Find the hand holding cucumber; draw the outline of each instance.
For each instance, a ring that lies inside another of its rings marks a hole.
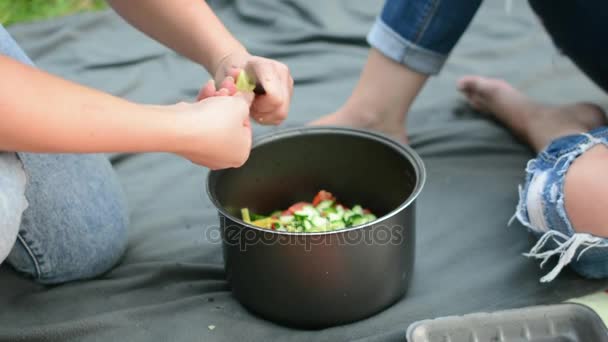
[[[242,51],[240,51],[229,55],[222,59],[216,68],[215,81],[220,84],[220,89],[216,91],[215,86],[208,85],[201,91],[200,98],[218,95],[231,95],[237,92],[252,92],[256,94],[251,107],[251,117],[261,124],[270,125],[277,125],[286,119],[293,90],[293,80],[286,65],[270,59],[251,55]]]

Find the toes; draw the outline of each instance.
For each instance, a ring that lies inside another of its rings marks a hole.
[[[484,98],[477,93],[473,93],[467,96],[468,100],[470,106],[476,110],[483,110],[485,107],[485,103]]]
[[[467,75],[460,78],[457,82],[457,87],[458,89],[466,94],[468,94],[474,91],[477,91],[479,87],[478,84],[481,82],[482,78],[478,76]]]

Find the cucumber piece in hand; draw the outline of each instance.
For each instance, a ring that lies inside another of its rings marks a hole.
[[[238,91],[245,92],[251,92],[255,89],[256,85],[253,79],[247,75],[247,73],[243,70],[241,70],[237,78],[236,83],[236,87]]]

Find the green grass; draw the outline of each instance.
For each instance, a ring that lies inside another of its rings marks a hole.
[[[75,13],[85,11],[104,9],[107,5],[104,0],[0,0],[0,23],[6,26],[16,23],[47,19]]]

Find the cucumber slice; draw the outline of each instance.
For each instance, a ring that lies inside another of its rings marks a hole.
[[[359,205],[355,205],[351,210],[355,213],[360,214],[358,215],[363,215],[363,208]]]
[[[252,78],[248,76],[246,72],[243,70],[241,70],[237,78],[236,83],[236,89],[242,92],[251,92],[255,89],[256,85]]]
[[[267,218],[267,216],[255,214],[250,212],[250,220],[253,221],[262,220]]]
[[[344,211],[343,219],[345,222],[349,222],[350,221],[356,216],[361,216],[351,211],[346,211],[345,213]]]
[[[351,220],[351,226],[353,227],[365,224],[369,222],[367,218],[362,216],[357,216]]]
[[[312,223],[314,227],[319,228],[323,228],[327,227],[328,223],[328,220],[322,217],[315,217],[312,219]]]
[[[333,222],[334,221],[342,221],[343,217],[343,215],[338,213],[329,213],[327,217],[328,217],[329,220]]]
[[[280,215],[279,220],[282,224],[288,224],[293,222],[294,220],[294,216],[281,216]]]
[[[328,207],[330,208],[323,209],[322,212],[323,213],[327,215],[331,214],[334,213],[332,214],[338,213],[337,209],[334,207]]]
[[[298,221],[302,221],[308,219],[308,214],[306,212],[302,211],[296,211],[294,214],[294,219]]]
[[[323,200],[325,201],[321,201],[316,207],[317,210],[322,210],[320,211],[331,208],[334,203],[334,201],[330,200]]]
[[[370,222],[374,221],[378,218],[375,215],[371,214],[367,214],[363,216],[369,221],[367,222]]]
[[[313,226],[312,224],[309,220],[305,220],[303,221],[304,225],[304,229],[306,230],[309,230],[314,227]]]
[[[330,230],[332,230],[346,228],[346,225],[344,221],[340,220],[341,221],[336,221],[330,222],[329,227]]]
[[[242,218],[244,222],[249,223],[251,223],[251,219],[250,214],[248,208],[242,208],[241,211]]]
[[[358,214],[352,213],[349,214],[351,215],[345,215],[344,221],[345,221],[348,227],[352,227],[356,221],[357,221],[364,217],[363,216]]]
[[[316,211],[314,207],[310,206],[306,206],[299,210],[294,213],[295,216],[302,217],[307,219],[311,219],[314,217],[320,216],[319,212]]]

